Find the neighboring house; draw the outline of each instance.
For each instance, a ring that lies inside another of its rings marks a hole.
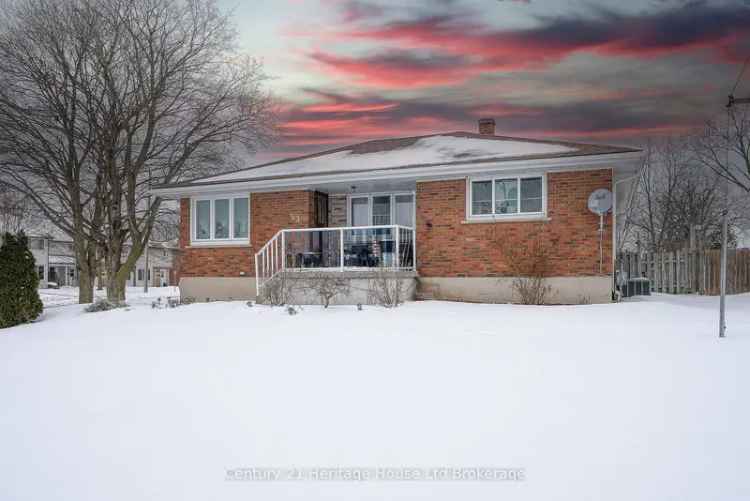
[[[283,270],[320,270],[333,273],[359,273],[384,267],[390,270],[410,272],[423,292],[437,298],[497,302],[510,301],[513,278],[506,248],[528,249],[539,238],[551,249],[549,284],[554,288],[553,302],[611,301],[615,220],[612,212],[605,217],[600,261],[599,217],[587,210],[588,196],[598,188],[614,191],[616,214],[623,213],[625,182],[635,178],[641,159],[641,151],[630,148],[494,136],[494,119],[480,120],[480,134],[463,132],[370,141],[306,156],[273,162],[229,173],[158,187],[152,191],[162,197],[181,199],[181,293],[194,299],[251,298]]]
[[[54,238],[48,235],[29,235],[29,247],[34,256],[41,287],[46,288],[51,283],[61,286],[78,286],[78,270],[72,242]]]
[[[29,240],[29,247],[34,256],[40,281],[40,287],[45,288],[52,284],[59,286],[78,286],[79,272],[72,241],[59,239],[50,236],[30,235]],[[174,243],[151,243],[149,252],[150,286],[159,286],[176,285],[178,280],[179,250]],[[143,286],[146,274],[145,255],[141,255],[128,281],[128,285],[137,286]],[[123,252],[123,258],[127,257],[128,247]]]
[[[161,286],[176,285],[178,281],[177,277],[179,265],[179,250],[175,244],[169,243],[153,243],[150,245],[148,258],[149,264],[149,269],[148,273],[150,286]],[[146,279],[146,257],[144,252],[136,262],[135,267],[128,281],[128,285],[135,286],[143,286]],[[129,247],[127,245],[123,252],[123,259],[129,251]]]

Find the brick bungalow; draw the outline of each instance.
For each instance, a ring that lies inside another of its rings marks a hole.
[[[181,294],[197,299],[254,298],[258,290],[279,272],[287,270],[320,270],[333,273],[359,273],[378,268],[411,272],[419,290],[433,298],[501,302],[510,300],[514,272],[540,242],[548,251],[549,283],[553,288],[552,302],[566,303],[611,301],[613,285],[613,257],[618,213],[623,210],[628,188],[637,173],[642,153],[632,148],[496,136],[494,119],[482,119],[477,133],[460,132],[379,140],[264,164],[233,172],[157,187],[152,191],[159,196],[181,200]],[[615,209],[604,217],[604,233],[600,232],[600,218],[587,209],[588,196],[597,188],[613,192]]]

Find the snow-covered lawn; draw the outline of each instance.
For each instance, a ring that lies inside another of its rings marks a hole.
[[[61,287],[58,289],[49,288],[39,289],[39,295],[46,309],[61,306],[73,305],[78,303],[79,288],[75,287]],[[180,296],[179,288],[175,286],[167,287],[150,287],[148,293],[144,293],[143,287],[126,287],[126,296],[129,304],[137,304],[146,303],[151,304],[152,301],[159,297]],[[106,297],[106,289],[94,291],[95,297]]]
[[[750,295],[729,298],[729,338],[717,340],[716,298],[658,296],[621,304],[560,307],[532,307],[431,302],[411,303],[397,310],[309,307],[292,317],[279,308],[247,307],[243,302],[198,304],[172,309],[151,309],[146,301],[124,310],[84,315],[78,305],[48,309],[38,323],[0,331],[0,500],[240,500],[311,499],[374,500],[399,499],[492,500],[750,500],[750,390]],[[227,481],[227,470],[255,467],[372,468],[487,467],[524,469],[523,482],[462,481],[367,482],[345,481]]]

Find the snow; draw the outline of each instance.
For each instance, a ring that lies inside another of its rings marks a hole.
[[[130,286],[126,288],[127,303],[132,304],[150,304],[159,297],[163,298],[180,296],[179,287],[174,286],[162,287],[149,287],[148,293],[144,293],[142,286],[136,287]],[[79,289],[75,287],[64,286],[57,289],[49,288],[43,288],[39,289],[39,294],[45,308],[78,304]],[[100,298],[106,297],[106,289],[98,290],[94,289],[94,293],[95,297]]]
[[[0,331],[0,496],[4,501],[58,499],[93,500],[320,499],[621,500],[749,500],[750,478],[747,474],[750,410],[745,387],[750,378],[750,294],[728,298],[728,338],[717,339],[717,298],[658,296],[611,305],[535,307],[431,302],[410,303],[396,310],[308,307],[291,317],[280,308],[248,307],[242,302],[197,304],[171,309],[151,309],[144,297],[130,309],[88,314],[78,305],[47,309],[39,322]],[[518,482],[226,481],[228,468],[289,467],[477,467],[523,468],[525,480]]]
[[[344,171],[364,171],[414,165],[456,163],[466,163],[477,160],[498,159],[531,155],[559,154],[575,151],[575,148],[558,144],[509,140],[471,138],[446,135],[424,137],[418,140],[412,145],[394,150],[360,154],[347,150],[311,158],[305,158],[267,166],[248,169],[202,179],[201,182],[249,180],[271,176],[284,176],[302,174],[314,174]]]

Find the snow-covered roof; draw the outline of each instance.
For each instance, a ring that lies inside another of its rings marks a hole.
[[[486,135],[464,132],[454,132],[433,135],[375,140],[304,156],[286,159],[247,168],[236,171],[158,187],[156,191],[161,188],[208,184],[215,184],[331,174],[351,173],[393,169],[498,162],[513,160],[540,159],[636,152],[631,148]]]

